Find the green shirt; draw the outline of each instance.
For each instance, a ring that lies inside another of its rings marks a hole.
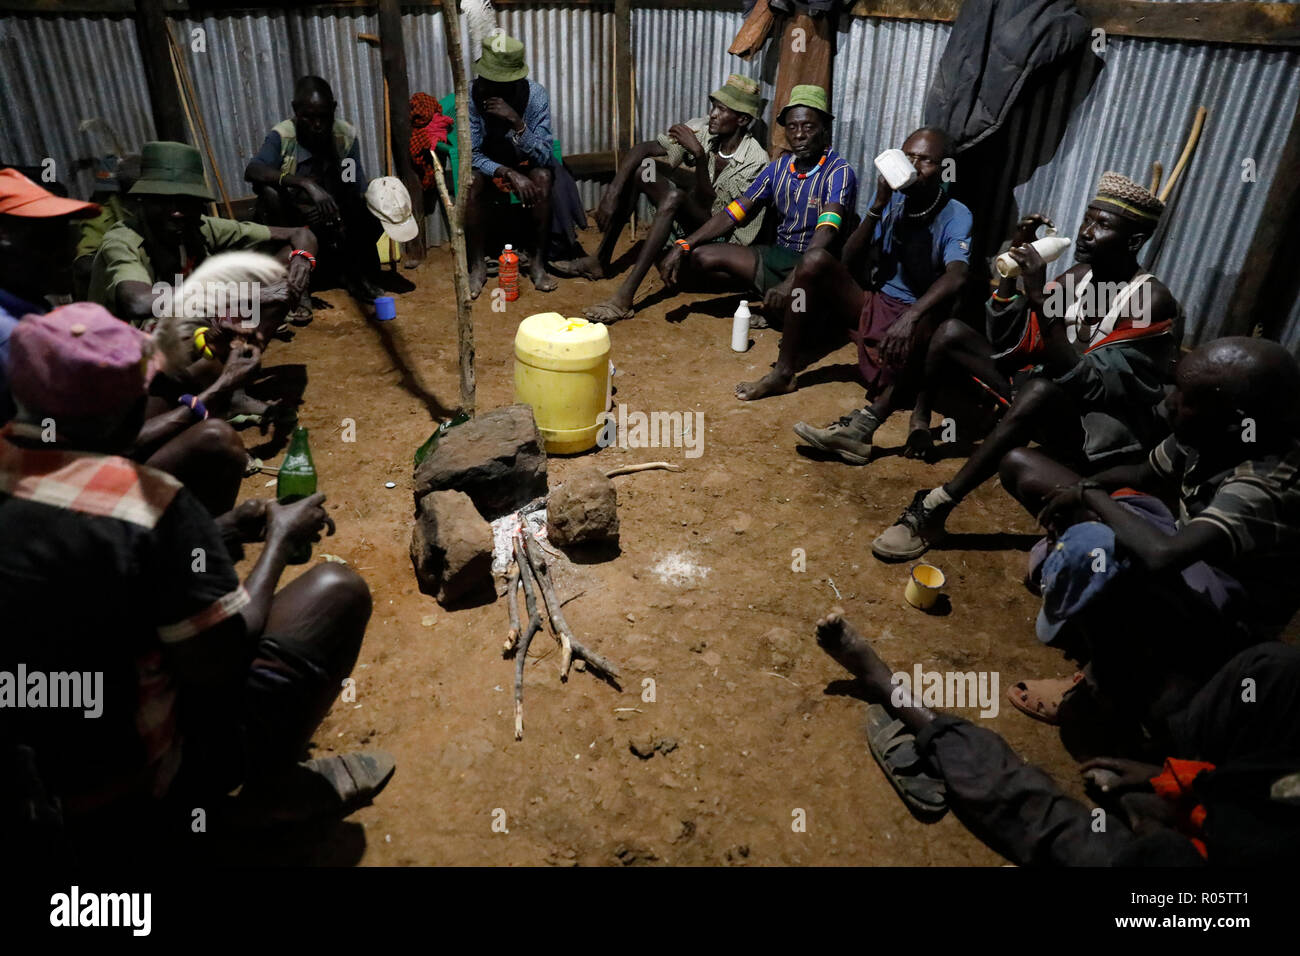
[[[766,152],[752,135],[745,135],[736,151],[721,170],[717,170],[714,158],[713,137],[708,131],[708,117],[695,117],[686,123],[706,150],[706,159],[710,164],[710,180],[716,193],[711,212],[715,215],[723,210],[731,202],[742,196],[770,161]],[[657,142],[669,152],[665,161],[670,167],[694,169],[694,158],[683,146],[673,142],[665,132],[657,137]],[[762,227],[764,210],[760,210],[731,232],[730,241],[743,245],[750,245],[757,237]]]
[[[142,282],[151,286],[159,280],[149,254],[145,238],[130,219],[113,226],[105,234],[93,261],[88,299],[116,313],[118,286],[124,282]],[[255,249],[271,239],[269,226],[203,215],[200,230],[204,243],[198,262],[210,255],[226,251]],[[164,276],[163,281],[173,281],[173,276]]]
[[[100,204],[101,208],[100,214],[92,218],[80,220],[77,224],[79,236],[74,258],[78,259],[95,254],[109,229],[128,216],[120,195],[111,195]]]

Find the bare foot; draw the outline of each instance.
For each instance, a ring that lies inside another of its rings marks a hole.
[[[855,628],[843,618],[843,609],[834,606],[827,615],[817,621],[816,636],[818,644],[834,659],[867,685],[869,690],[874,690],[887,697],[892,686],[890,670]]]
[[[471,301],[477,299],[481,293],[486,282],[487,276],[485,267],[480,259],[477,265],[470,270],[469,279],[469,291]]]
[[[228,413],[231,417],[241,415],[262,416],[266,414],[271,407],[268,403],[251,397],[242,389],[236,389],[231,395],[228,409]]]
[[[757,381],[741,383],[735,387],[735,396],[742,401],[752,401],[773,395],[793,393],[797,387],[793,376],[787,377],[774,370]]]
[[[557,260],[550,263],[551,269],[562,276],[583,278],[592,281],[597,281],[605,278],[605,273],[599,258],[593,255],[569,260]]]
[[[529,277],[536,290],[540,292],[549,292],[558,289],[558,283],[555,278],[548,274],[544,268],[530,270]]]
[[[634,313],[632,309],[619,301],[618,296],[606,301],[586,308],[583,312],[590,321],[608,324],[631,318]]]

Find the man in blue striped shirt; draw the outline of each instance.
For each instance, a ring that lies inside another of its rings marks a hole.
[[[794,87],[790,100],[776,119],[785,128],[792,151],[768,164],[746,192],[685,239],[679,240],[660,266],[666,285],[675,285],[683,262],[699,274],[723,273],[750,283],[764,298],[764,312],[769,315],[780,314],[788,298],[796,265],[807,252],[832,246],[844,217],[853,215],[857,190],[856,176],[850,165],[829,146],[832,120],[825,89],[807,84]],[[762,206],[773,205],[780,216],[775,245],[743,246],[712,241],[730,233]]]

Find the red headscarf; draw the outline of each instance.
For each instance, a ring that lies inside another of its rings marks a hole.
[[[445,143],[454,121],[451,117],[443,116],[440,104],[430,95],[422,91],[412,95],[409,104],[412,132],[409,147],[413,163],[420,176],[423,187],[427,189],[435,187],[436,181],[431,154],[439,143]]]

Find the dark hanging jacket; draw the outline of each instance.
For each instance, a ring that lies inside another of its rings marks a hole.
[[[1083,43],[1090,27],[1072,0],[965,0],[957,17],[934,80],[925,100],[924,125],[938,126],[951,133],[956,151],[967,149],[999,129],[1027,78],[1036,70],[1070,53]]]

